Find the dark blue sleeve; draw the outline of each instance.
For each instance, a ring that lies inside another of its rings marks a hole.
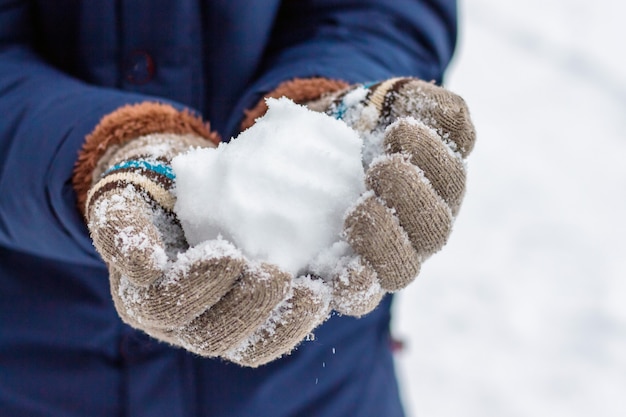
[[[149,97],[91,86],[69,77],[41,60],[34,50],[31,17],[27,1],[0,0],[0,247],[76,264],[100,266],[101,262],[91,244],[85,225],[76,208],[75,197],[71,184],[71,177],[73,166],[86,134],[90,132],[102,116],[125,104],[143,101]]]
[[[272,90],[281,82],[289,79],[318,76],[352,82],[362,82],[380,80],[396,76],[412,76],[441,83],[444,71],[452,57],[456,41],[457,31],[456,0],[300,0],[285,2],[277,18],[276,25],[264,62],[255,81],[241,99],[230,121],[228,131],[235,131],[245,108],[251,108],[262,95]]]

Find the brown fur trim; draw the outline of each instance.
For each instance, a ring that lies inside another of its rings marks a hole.
[[[264,115],[267,110],[267,106],[265,102],[265,98],[272,97],[272,98],[287,97],[299,104],[304,104],[307,102],[318,99],[325,94],[335,92],[348,87],[349,84],[340,80],[334,80],[317,77],[319,78],[295,79],[286,81],[278,85],[276,89],[266,95],[258,102],[254,108],[245,111],[245,117],[240,126],[242,131],[253,125],[256,119]]]
[[[110,145],[119,145],[138,137],[154,133],[193,134],[204,138],[216,144],[221,140],[216,132],[211,132],[209,125],[204,123],[200,118],[187,111],[179,111],[170,105],[153,102],[143,102],[138,104],[124,106],[103,117],[93,131],[87,136],[74,167],[72,182],[77,195],[77,201],[80,211],[84,213],[84,207],[88,191],[92,184],[92,174],[99,160]]]

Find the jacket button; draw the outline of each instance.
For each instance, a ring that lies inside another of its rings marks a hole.
[[[144,84],[150,81],[153,77],[155,73],[155,68],[154,61],[151,56],[147,52],[140,50],[136,50],[131,52],[126,61],[125,67],[126,71],[125,72],[126,78],[130,83],[137,84]]]

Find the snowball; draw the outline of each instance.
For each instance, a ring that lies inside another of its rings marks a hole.
[[[221,236],[232,242],[249,258],[274,263],[291,273],[304,272],[316,255],[339,239],[345,212],[364,190],[364,174],[361,159],[362,142],[355,131],[342,122],[324,114],[311,111],[286,99],[267,99],[268,112],[252,126],[228,143],[221,143],[217,148],[195,149],[173,159],[172,165],[176,178],[177,203],[174,210],[180,219],[187,239],[191,245]]]

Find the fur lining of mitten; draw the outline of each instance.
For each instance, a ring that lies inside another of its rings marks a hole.
[[[167,104],[152,102],[144,102],[137,104],[123,106],[103,117],[97,126],[86,138],[75,164],[72,179],[73,186],[77,196],[78,209],[84,214],[86,200],[88,192],[93,183],[94,172],[100,160],[111,146],[119,146],[133,139],[154,133],[189,134],[201,137],[215,144],[220,143],[220,137],[216,132],[212,132],[208,123],[204,123],[200,117],[194,115],[189,111],[180,111]]]
[[[267,111],[266,98],[275,98],[286,97],[298,104],[302,104],[319,99],[326,94],[335,92],[346,88],[350,85],[344,81],[318,77],[313,78],[297,78],[287,81],[285,81],[278,85],[276,89],[267,94],[251,109],[244,111],[245,117],[240,126],[242,131],[250,127],[254,124],[256,119],[264,115]]]

